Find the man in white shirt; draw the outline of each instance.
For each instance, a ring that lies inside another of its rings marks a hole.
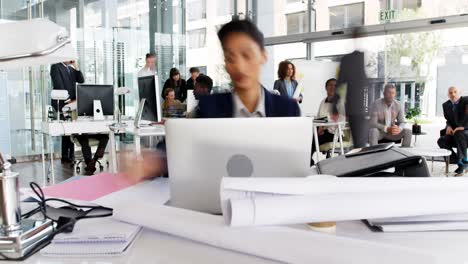
[[[153,75],[155,75],[156,71],[156,65],[155,67],[156,59],[156,55],[152,53],[147,53],[145,59],[145,65],[138,73],[138,77],[143,77]]]
[[[371,115],[369,135],[369,142],[371,146],[378,144],[378,141],[385,139],[392,141],[402,140],[402,147],[410,147],[411,143],[412,132],[411,129],[405,128],[405,117],[400,105],[395,99],[396,95],[396,87],[392,84],[386,84],[384,90],[384,97],[375,101],[371,109]]]

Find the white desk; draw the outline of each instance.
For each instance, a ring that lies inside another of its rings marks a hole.
[[[161,232],[144,229],[126,254],[116,257],[58,258],[42,256],[39,252],[24,262],[26,263],[42,264],[83,263],[95,264],[102,263],[261,263],[276,263],[273,261],[211,246]],[[392,233],[373,232],[360,221],[338,222],[336,232],[323,237],[325,241],[330,236],[343,237],[357,239],[356,243],[367,241],[384,245],[392,245],[400,248],[417,251],[437,258],[442,263],[459,264],[468,262],[468,252],[466,248],[468,241],[468,232],[414,232]],[[154,181],[151,188],[143,188],[141,192],[124,195],[117,193],[109,195],[107,202],[118,203],[123,200],[136,203],[140,200],[152,199],[155,204],[162,203],[167,198],[163,188],[159,189]],[[344,250],[340,247],[330,248],[330,243],[315,243],[311,245],[307,244],[303,247],[316,251],[333,251],[338,255]],[[378,253],[370,249],[365,254],[376,261],[365,263],[379,263],[379,259],[385,257],[392,258],[392,256]],[[332,263],[353,263],[353,255],[336,258],[330,254],[330,260],[345,259],[346,262],[329,262]],[[304,230],[308,232],[317,232],[311,230],[304,224],[289,227]],[[310,260],[304,259],[303,263],[310,263]],[[283,254],[292,254],[286,250]],[[411,263],[425,263],[416,261]],[[106,206],[106,201],[101,200]]]
[[[111,126],[110,129],[109,135],[111,151],[114,155],[111,155],[111,172],[116,173],[117,171],[116,148],[115,134],[128,133],[134,135],[134,146],[135,146],[134,150],[136,155],[141,155],[141,137],[158,136],[165,136],[165,129],[163,125],[158,125],[145,127],[140,129],[135,127],[133,123],[128,123],[127,127],[121,128],[123,127],[115,127]]]
[[[105,120],[101,121],[87,120],[82,121],[64,122],[62,121],[42,122],[41,126],[42,130],[42,135],[41,139],[42,143],[42,146],[44,146],[45,138],[48,137],[48,143],[50,159],[51,181],[52,184],[55,184],[55,178],[53,158],[53,154],[54,150],[52,137],[69,136],[75,134],[110,134],[109,125],[116,122],[113,120]],[[43,174],[43,186],[47,185],[47,179],[48,173],[46,172],[45,157],[45,151],[42,147],[41,156],[42,154]],[[111,153],[112,156],[116,153]]]
[[[110,142],[110,148],[111,172],[117,172],[116,157],[116,152],[115,133],[130,133],[135,135],[135,150],[138,155],[141,151],[140,142],[140,138],[146,136],[165,136],[165,131],[163,126],[155,126],[150,128],[140,129],[135,129],[134,126],[133,120],[125,121],[124,122],[127,126],[126,128],[113,131],[108,127],[117,121],[111,120],[96,121],[90,120],[86,120],[84,121],[62,122],[42,122],[42,145],[44,145],[45,137],[48,137],[49,152],[51,165],[50,164],[51,176],[51,184],[55,184],[55,178],[53,158],[53,152],[54,150],[52,137],[67,136],[78,134],[109,134]],[[43,176],[43,186],[47,185],[47,179],[48,173],[46,172],[45,155],[45,151],[43,147],[41,152],[42,156]]]
[[[170,235],[146,229],[144,229],[127,253],[121,256],[115,257],[82,257],[78,258],[64,257],[44,257],[39,252],[22,263],[28,264],[86,264],[121,264],[126,263],[130,264],[163,263],[169,264],[170,263],[178,264],[187,263],[217,263],[236,264],[240,263],[251,264],[265,264],[280,263],[274,261],[231,251],[213,247]]]
[[[337,136],[338,136],[339,144],[340,142],[341,155],[344,155],[343,140],[343,135],[342,130],[346,123],[345,121],[341,121],[339,122],[313,122],[314,144],[315,142],[316,150],[316,154],[317,162],[321,161],[320,160],[319,154],[320,150],[320,146],[318,138],[318,131],[319,127],[336,127],[338,131],[338,135],[335,131],[333,142],[332,151],[332,156],[333,158],[336,143],[337,141]]]

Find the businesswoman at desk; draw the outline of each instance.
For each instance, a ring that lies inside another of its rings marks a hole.
[[[224,53],[226,69],[233,82],[233,93],[218,94],[202,97],[199,102],[199,112],[197,117],[202,118],[227,118],[250,117],[291,117],[300,116],[300,110],[298,104],[293,100],[289,98],[272,94],[261,86],[259,79],[261,67],[267,59],[263,35],[253,23],[247,20],[236,20],[226,24],[219,30],[218,35]],[[138,160],[132,159],[123,160],[123,164],[124,170],[136,180],[140,180],[153,177],[165,173],[166,166],[158,154],[152,153],[146,153],[146,158]]]
[[[302,102],[302,95],[300,95],[298,99],[294,99],[293,96],[295,92],[298,87],[298,83],[295,79],[296,70],[295,65],[291,62],[286,60],[281,62],[280,63],[278,69],[278,80],[275,81],[273,89],[279,92],[281,96],[286,96],[284,97],[292,98],[300,103]]]

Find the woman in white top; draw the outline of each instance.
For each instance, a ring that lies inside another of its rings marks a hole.
[[[327,96],[320,104],[317,116],[316,118],[326,118],[330,121],[336,122],[339,121],[345,121],[345,113],[343,101],[337,93],[337,80],[333,78],[326,81],[326,88]],[[328,142],[333,142],[336,127],[318,127],[318,136],[319,146]],[[312,144],[312,157],[316,150],[315,144]],[[311,165],[315,165],[313,159],[311,161]]]

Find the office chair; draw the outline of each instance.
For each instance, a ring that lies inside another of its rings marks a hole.
[[[353,147],[353,143],[350,130],[348,126],[342,129],[343,136],[342,134],[343,150],[344,148],[346,153],[349,150]],[[328,143],[321,144],[319,147],[321,153],[326,153],[326,158],[327,158],[331,157],[331,153],[333,146],[333,142],[326,142]],[[340,154],[341,149],[341,145],[338,139],[335,145],[335,151],[333,152]]]
[[[74,166],[74,170],[77,172],[75,173],[80,173],[81,171],[80,165],[83,163],[84,163],[84,158],[81,153],[81,155],[80,158],[76,158],[75,161]],[[98,140],[93,138],[89,138],[89,144],[91,148],[94,151],[92,151],[93,153],[99,144],[99,142]],[[81,146],[77,138],[73,136],[71,136],[71,139],[72,141],[75,145],[76,146],[80,148],[80,154],[81,152]],[[101,172],[104,170],[104,167],[99,159],[96,162]],[[106,167],[109,167],[109,161],[106,161]]]

